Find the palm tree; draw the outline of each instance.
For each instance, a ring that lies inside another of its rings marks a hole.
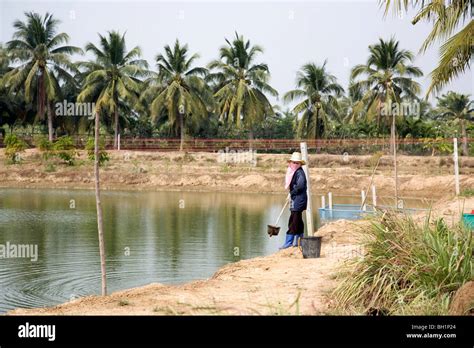
[[[138,99],[140,91],[141,78],[148,75],[148,65],[146,61],[141,58],[141,49],[137,46],[128,52],[126,51],[125,36],[116,31],[109,31],[107,37],[99,34],[100,42],[100,48],[91,43],[86,44],[86,51],[90,52],[95,55],[95,60],[93,61],[79,63],[79,66],[85,68],[84,76],[84,86],[78,97],[78,101],[95,101],[103,110],[113,114],[114,134],[114,148],[118,149],[119,119],[119,104],[122,102],[134,105]]]
[[[8,88],[5,82],[5,75],[13,69],[10,65],[10,55],[7,49],[0,43],[0,135],[4,134],[4,130],[2,127],[4,124],[9,125],[10,131],[13,132],[14,124],[22,124],[24,125],[34,121],[34,113],[30,105],[25,102],[23,90],[13,91]]]
[[[270,76],[268,67],[265,63],[253,64],[258,53],[263,53],[263,48],[257,45],[252,46],[249,40],[245,41],[244,37],[236,33],[233,41],[226,40],[227,46],[220,47],[219,59],[211,62],[208,68],[216,70],[208,78],[215,86],[215,96],[217,104],[216,111],[221,121],[229,126],[234,125],[238,128],[246,128],[249,132],[249,139],[253,139],[254,127],[262,122],[267,116],[275,114],[272,106],[267,97],[266,93],[276,97],[279,93],[268,84]]]
[[[313,63],[306,63],[297,74],[296,83],[297,89],[287,92],[283,98],[285,102],[289,102],[303,98],[303,101],[299,102],[292,110],[295,114],[302,114],[302,118],[299,122],[298,129],[299,136],[306,135],[309,139],[310,133],[316,139],[323,134],[329,123],[329,116],[336,113],[337,105],[337,97],[341,96],[344,90],[337,82],[337,78],[326,70],[326,61],[321,65],[317,65]]]
[[[357,65],[352,69],[351,78],[354,88],[361,88],[366,91],[363,99],[368,108],[372,107],[375,103],[378,110],[378,121],[379,123],[383,108],[390,108],[393,102],[401,104],[402,98],[408,98],[415,101],[420,90],[420,85],[411,78],[422,76],[422,72],[419,68],[409,64],[413,61],[414,57],[411,51],[398,49],[399,43],[392,38],[388,41],[379,38],[379,43],[369,47],[370,54],[366,64]],[[393,152],[395,173],[395,197],[398,202],[398,187],[396,155],[396,115],[394,112],[392,116],[391,133],[391,152]],[[362,77],[362,80],[355,80]]]
[[[9,66],[10,60],[8,53],[0,42],[0,129],[4,123],[7,123],[7,119],[9,119],[11,115],[12,103],[11,97],[9,96],[3,80],[5,74],[10,70]],[[2,135],[3,130],[0,130],[0,135]]]
[[[156,61],[158,73],[146,82],[151,86],[150,91],[155,95],[151,104],[151,112],[152,120],[155,121],[163,116],[167,116],[170,126],[179,129],[180,135],[180,151],[183,151],[186,124],[199,121],[207,118],[209,114],[208,106],[212,107],[212,94],[204,79],[207,73],[207,69],[200,67],[192,67],[194,62],[200,55],[194,54],[188,57],[188,45],[181,46],[177,39],[172,49],[169,45],[164,46],[165,55],[159,53],[156,57]]]
[[[396,13],[403,11],[407,11],[409,6],[420,9],[412,21],[413,24],[423,21],[433,22],[432,30],[424,42],[420,50],[421,52],[425,52],[431,46],[438,41],[444,41],[440,48],[440,60],[437,67],[431,73],[432,80],[427,92],[427,96],[432,92],[438,92],[450,81],[460,74],[469,69],[471,56],[474,50],[474,20],[472,20],[472,14],[474,10],[472,0],[442,1],[410,0],[385,0],[385,16],[392,5]],[[463,23],[467,23],[459,31],[458,29]]]
[[[362,100],[363,96],[365,93],[360,86],[349,85],[347,92],[347,96],[345,95],[341,96],[338,100],[338,118],[340,122],[345,124],[350,123],[354,124],[355,123],[362,120],[368,114],[365,110],[365,105],[363,105]]]
[[[380,38],[378,43],[369,47],[369,57],[366,64],[357,65],[352,69],[351,76],[351,88],[362,90],[363,94],[362,100],[366,107],[371,107],[375,104],[377,111],[377,123],[380,124],[384,103],[395,102],[401,102],[402,98],[417,99],[417,95],[420,91],[420,85],[411,78],[422,76],[422,72],[419,68],[408,64],[414,60],[413,53],[407,50],[399,50],[399,43],[392,38],[388,42]]]
[[[2,43],[0,43],[0,95],[0,99],[2,99],[7,95],[7,91],[5,87],[4,76],[7,73],[12,69],[9,67],[10,63],[10,58],[7,50],[3,47]],[[1,114],[1,109],[0,111],[0,116]]]
[[[474,120],[474,101],[470,100],[470,96],[456,93],[451,91],[437,98],[438,102],[438,110],[440,113],[441,117],[447,117],[456,119],[459,123],[461,136],[462,136],[462,153],[465,157],[469,155],[468,144],[468,140],[466,128],[466,121]]]
[[[8,54],[8,51],[4,48],[2,43],[0,43],[0,79],[10,70],[9,66],[10,62],[10,58]]]
[[[11,54],[11,59],[21,64],[5,75],[5,83],[10,89],[17,90],[23,86],[26,101],[31,102],[36,91],[38,93],[37,104],[37,115],[43,120],[46,106],[48,113],[48,132],[49,140],[53,139],[53,117],[51,103],[61,95],[59,80],[75,83],[71,73],[77,73],[77,68],[70,60],[72,53],[82,53],[81,49],[73,46],[63,45],[68,43],[70,37],[65,33],[57,33],[58,20],[54,19],[52,14],[46,13],[44,17],[34,12],[25,13],[27,21],[23,22],[19,20],[15,21],[13,25],[16,30],[13,35],[13,39],[7,43],[7,47]]]

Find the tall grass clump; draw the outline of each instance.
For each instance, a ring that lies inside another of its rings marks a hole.
[[[449,303],[454,292],[466,282],[473,278],[473,265],[472,260],[473,250],[472,233],[460,224],[448,226],[442,218],[430,223],[429,216],[423,224],[418,224],[409,216],[392,213],[386,213],[375,220],[363,231],[364,256],[347,261],[339,275],[341,282],[334,292],[338,309],[347,313],[370,313],[375,311],[379,313],[417,315],[438,315],[447,314]]]

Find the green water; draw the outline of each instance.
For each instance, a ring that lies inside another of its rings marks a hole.
[[[283,243],[284,233],[270,239],[266,233],[266,224],[274,222],[282,206],[284,195],[257,194],[172,192],[102,192],[109,292],[156,282],[172,284],[210,277],[218,268],[227,263],[272,253]],[[0,258],[0,312],[19,307],[49,306],[81,296],[100,293],[100,270],[96,222],[95,199],[93,191],[59,190],[36,190],[2,189],[0,193],[0,243],[38,245],[38,258],[36,262],[26,258]],[[284,212],[281,225],[285,225],[290,213]]]

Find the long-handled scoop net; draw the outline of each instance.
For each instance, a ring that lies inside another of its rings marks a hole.
[[[278,222],[280,219],[288,203],[289,199],[289,194],[282,209],[276,220],[275,224],[273,225],[267,225],[267,233],[268,233],[270,237],[278,235],[280,229],[281,228],[277,226]]]

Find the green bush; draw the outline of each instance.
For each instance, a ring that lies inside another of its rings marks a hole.
[[[8,160],[9,160],[13,163],[19,163],[20,161],[19,153],[24,151],[28,146],[24,140],[18,138],[15,134],[7,134],[4,140],[4,143],[6,147],[5,154]]]
[[[461,196],[468,197],[473,197],[474,195],[474,188],[467,188],[463,190],[460,194]]]
[[[56,157],[60,159],[69,165],[74,165],[77,154],[76,149],[72,137],[68,136],[59,137],[54,141],[49,141],[47,137],[43,136],[37,136],[34,141],[35,145],[43,154],[43,157],[46,161],[52,157]]]
[[[434,140],[430,139],[425,139],[423,140],[424,146],[423,144],[423,149],[431,151],[431,155],[435,155],[452,154],[454,150],[453,146],[454,145],[450,143],[446,143],[442,142],[443,138],[438,136]]]
[[[70,136],[64,136],[57,139],[52,145],[52,149],[53,155],[59,158],[65,162],[69,165],[74,165],[74,161],[77,154],[73,140]]]
[[[34,139],[34,143],[37,148],[42,152],[42,155],[43,159],[47,160],[51,157],[53,156],[52,150],[53,148],[53,142],[49,141],[47,137],[43,135],[39,135],[41,136],[36,136]]]
[[[373,221],[370,227],[363,231],[364,241],[364,256],[350,260],[345,264],[346,270],[338,275],[342,280],[334,293],[338,308],[350,313],[359,312],[365,313],[374,308],[393,314],[412,315],[447,314],[449,302],[454,292],[466,282],[472,279],[473,271],[472,254],[473,250],[472,233],[460,224],[449,228],[442,218],[431,224],[428,220],[422,225],[415,223],[411,217],[387,213],[378,221]]]
[[[105,139],[103,138],[99,138],[99,165],[101,166],[105,163],[110,160],[108,153],[105,150]],[[94,161],[95,159],[94,149],[95,147],[95,140],[93,137],[89,137],[86,144],[86,148],[88,155],[89,160]]]
[[[45,136],[37,136],[36,138],[35,136],[34,142],[35,146],[41,151],[48,151],[52,150],[53,143],[49,141],[47,137]]]

